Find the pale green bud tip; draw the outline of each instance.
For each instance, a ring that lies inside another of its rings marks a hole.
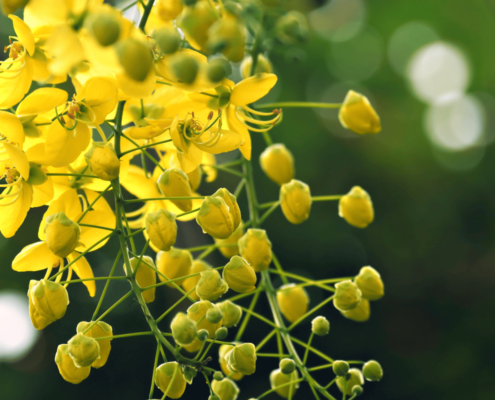
[[[323,336],[328,334],[329,333],[330,325],[329,321],[324,317],[323,316],[319,316],[312,320],[312,332],[317,335],[319,336]]]
[[[383,375],[383,371],[381,366],[377,361],[371,360],[364,364],[363,369],[363,374],[366,380],[371,381],[379,381],[382,379]]]
[[[334,297],[334,303],[335,307],[341,311],[347,311],[356,308],[361,301],[362,294],[355,283],[349,280],[340,282],[335,285],[336,291]]]
[[[170,60],[171,67],[173,72],[175,76],[178,80],[187,84],[192,84],[195,80],[199,71],[199,65],[197,61],[192,57],[187,55],[181,54],[175,54]]]
[[[207,330],[206,329],[202,329],[198,331],[197,336],[198,340],[203,341],[204,341],[208,338],[209,334]]]
[[[223,314],[219,307],[215,306],[207,310],[206,315],[206,319],[210,322],[215,324],[221,321],[223,317]]]
[[[220,327],[222,328],[217,329],[215,333],[215,338],[219,340],[222,340],[226,338],[228,334],[228,329],[224,327]]]
[[[334,373],[338,376],[346,376],[349,371],[349,365],[346,361],[336,360],[338,361],[334,361],[332,367]]]
[[[354,386],[352,389],[352,393],[353,395],[358,396],[362,395],[364,391],[362,387],[360,386]]]
[[[217,381],[221,381],[224,377],[223,373],[219,371],[216,371],[213,375],[213,379]]]
[[[95,38],[101,46],[108,46],[116,42],[120,35],[121,31],[121,27],[118,18],[114,13],[110,12],[101,12],[90,17],[90,28]]]
[[[189,318],[183,313],[179,312],[174,318],[171,324],[171,328],[173,337],[176,342],[181,345],[188,345],[192,343],[196,339],[197,331],[197,327],[195,321]]]
[[[129,77],[136,81],[141,82],[145,80],[152,67],[153,61],[150,48],[144,43],[133,38],[129,38],[118,42],[116,48],[119,60],[124,70]],[[139,63],[135,61],[139,59]]]
[[[285,358],[280,361],[279,366],[280,370],[285,374],[290,374],[294,371],[296,367],[295,362],[291,359]]]
[[[98,342],[94,338],[86,336],[81,333],[77,333],[73,338],[69,340],[68,344],[69,348],[69,353],[74,362],[77,367],[86,367],[90,366],[94,361],[100,357],[100,350]]]
[[[166,218],[171,222],[175,221],[176,217],[177,216],[173,213],[169,211],[164,209],[160,209],[159,211],[153,212],[147,214],[146,219],[147,222],[154,223],[158,222],[161,218]]]

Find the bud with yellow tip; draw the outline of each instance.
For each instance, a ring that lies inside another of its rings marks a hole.
[[[61,258],[65,258],[73,252],[79,243],[80,233],[80,228],[78,224],[72,221],[66,216],[64,212],[60,212],[46,217],[46,224],[44,228],[44,231],[48,248],[57,256]]]
[[[286,148],[284,144],[272,144],[266,148],[260,156],[260,163],[261,167],[267,176],[273,181],[279,185],[282,185],[291,181],[294,177],[294,160],[292,155],[288,149]]]
[[[89,337],[96,338],[100,338],[104,337],[113,336],[112,327],[108,324],[102,321],[96,322],[87,332],[83,332],[93,323],[91,322],[86,322],[82,321],[77,326],[77,332]],[[109,339],[98,340],[98,342],[100,353],[100,357],[94,361],[91,365],[94,368],[99,368],[103,367],[106,363],[108,359],[111,349],[110,341],[113,339],[109,338]]]
[[[179,249],[171,247],[169,251],[160,251],[157,255],[157,261],[158,271],[169,279],[175,279],[192,274],[191,269],[193,262],[191,254],[188,250]],[[159,274],[160,281],[165,282],[168,280]],[[174,282],[178,285],[183,284],[184,280],[179,280]],[[175,287],[172,283],[168,283],[168,287]]]
[[[362,293],[362,298],[373,301],[380,299],[384,294],[384,285],[380,275],[375,269],[369,266],[361,268],[360,272],[354,279],[354,281]]]
[[[196,322],[189,318],[185,313],[179,312],[174,318],[171,323],[171,329],[173,337],[176,343],[182,346],[191,344],[196,338],[197,333],[197,329]]]
[[[299,376],[296,368],[291,374],[285,374],[279,369],[275,369],[270,374],[270,382],[271,388],[275,390],[280,396],[284,398],[288,398],[291,394],[293,395],[298,387],[299,387],[299,383],[290,383],[298,380]]]
[[[256,351],[255,346],[251,343],[245,343],[240,345],[236,345],[230,352],[225,355],[226,360],[230,369],[236,372],[240,373],[244,375],[250,375],[254,373],[256,369]]]
[[[365,379],[369,381],[379,381],[382,379],[383,375],[383,370],[381,366],[377,361],[371,360],[364,364],[362,371]]]
[[[248,229],[245,235],[238,241],[241,256],[247,261],[256,272],[262,272],[268,268],[272,259],[271,243],[267,236],[266,231],[261,229]]]
[[[93,142],[90,150],[85,155],[86,162],[96,176],[101,179],[107,181],[111,181],[117,178],[120,172],[120,163],[112,144],[107,142]]]
[[[237,256],[233,256],[223,269],[223,277],[231,289],[240,293],[246,293],[255,290],[255,286],[257,279],[256,274],[252,267],[241,257]]]
[[[187,176],[181,169],[171,168],[163,172],[158,179],[157,184],[162,194],[166,197],[191,197],[192,195],[191,187]],[[171,200],[178,208],[185,212],[192,210],[192,199],[179,199],[177,200]]]
[[[192,292],[188,295],[196,300],[199,300],[199,296],[197,294],[195,290],[191,292],[192,289],[196,287],[197,284],[201,277],[199,273],[209,270],[212,268],[209,264],[201,260],[196,260],[192,262],[192,267],[190,268],[189,275],[197,274],[199,275],[188,277],[182,281],[182,286],[187,293]]]
[[[152,259],[147,256],[143,256],[142,259],[138,258],[131,258],[130,263],[132,271],[135,273],[135,277],[136,281],[141,288],[151,286],[156,284],[156,276],[155,267]],[[142,292],[142,296],[146,303],[154,302],[155,296],[155,288],[152,288]]]
[[[359,369],[354,368],[349,370],[348,374],[345,376],[341,376],[337,378],[336,382],[339,389],[343,394],[345,390],[346,395],[352,395],[353,389],[356,386],[360,386],[364,384],[363,375]],[[345,384],[345,389],[343,388]]]
[[[28,295],[29,299],[29,307],[30,317],[34,327],[38,330],[44,329],[48,325],[64,316],[69,302],[67,291],[64,286],[63,286],[58,283],[43,279],[40,281],[30,280]]]
[[[181,397],[185,391],[186,385],[186,381],[182,372],[180,365],[176,362],[167,362],[157,367],[155,377],[155,383],[160,390],[165,393],[166,392],[168,397],[173,399],[177,399]]]
[[[234,231],[234,222],[228,206],[222,198],[210,196],[205,198],[197,215],[196,220],[203,230],[203,232],[208,234],[215,238],[222,239],[226,239],[231,236]]]
[[[312,320],[312,332],[317,335],[320,336],[324,336],[328,334],[329,333],[330,325],[329,321],[324,317],[322,316],[318,316]]]
[[[169,251],[176,241],[177,233],[177,225],[174,213],[164,209],[161,209],[155,212],[149,213],[146,216],[146,233],[154,247],[162,251]]]
[[[282,210],[286,218],[293,224],[299,224],[307,220],[309,217],[312,202],[310,190],[308,185],[300,181],[294,179],[287,183],[282,185],[280,192],[280,201]]]
[[[226,355],[235,347],[232,345],[226,344],[219,346],[219,363],[222,370],[225,375],[231,379],[236,381],[240,380],[243,376],[243,374],[233,371],[228,365],[226,358]]]
[[[212,269],[201,273],[201,277],[197,284],[196,289],[197,294],[201,300],[206,300],[213,301],[217,299],[221,296],[228,291],[229,287],[226,281],[220,277],[220,275],[217,270]]]
[[[116,49],[120,64],[127,75],[135,81],[143,82],[151,71],[153,64],[153,60],[150,47],[142,41],[132,38],[128,38],[118,42],[116,45]],[[139,63],[135,61],[139,59]]]
[[[333,301],[334,305],[338,310],[342,311],[346,311],[351,310],[357,307],[361,301],[362,297],[361,292],[355,283],[349,280],[345,280],[334,285],[336,289]]]
[[[243,235],[244,232],[243,227],[241,222],[237,229],[226,239],[215,239],[216,245],[220,246],[218,249],[225,257],[230,259],[232,257],[240,254],[239,246],[237,244],[239,240]],[[229,245],[227,246],[221,246],[222,245]]]
[[[296,321],[307,312],[309,301],[309,297],[305,290],[301,286],[297,286],[294,284],[285,284],[278,290],[276,295],[277,303],[282,313],[287,320],[292,323]]]
[[[242,310],[240,307],[228,300],[217,304],[223,314],[223,319],[222,323],[225,327],[229,328],[237,325],[240,320],[242,316]]]
[[[272,65],[268,58],[263,55],[264,54],[259,54],[258,57],[254,73],[254,75],[264,73],[272,73],[273,69]],[[241,64],[240,68],[242,79],[246,79],[251,76],[251,72],[253,61],[252,56],[247,56]]]
[[[354,186],[349,193],[341,197],[339,204],[339,216],[343,218],[351,225],[360,228],[365,228],[374,220],[374,211],[372,202],[368,193],[359,186]]]
[[[74,363],[73,359],[69,354],[69,347],[66,343],[58,346],[55,358],[56,363],[60,373],[64,380],[70,383],[74,384],[78,384],[84,380],[89,376],[91,370],[91,366],[83,367],[77,367]]]
[[[349,129],[358,134],[375,134],[381,131],[380,118],[366,97],[352,90],[349,90],[339,111],[339,119],[344,128]]]
[[[241,221],[241,214],[240,209],[237,203],[236,197],[232,194],[225,188],[219,188],[211,197],[217,197],[222,198],[227,206],[228,206],[230,215],[231,215],[234,227],[234,230],[237,229]]]
[[[343,316],[354,321],[359,322],[364,322],[368,320],[370,316],[370,307],[369,300],[362,298],[361,302],[354,308],[350,310],[346,311],[340,311]]]
[[[86,336],[82,333],[78,333],[69,340],[68,345],[69,355],[73,358],[74,364],[78,367],[88,367],[92,365],[100,356],[100,348],[97,340],[91,337]]]
[[[239,393],[239,390],[237,386],[233,381],[228,378],[224,378],[223,380],[219,381],[214,380],[211,384],[212,389],[215,394],[222,400],[236,400]]]

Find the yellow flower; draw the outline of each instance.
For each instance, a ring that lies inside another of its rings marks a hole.
[[[146,232],[154,246],[162,251],[170,251],[172,246],[175,244],[177,235],[177,225],[174,214],[164,209],[161,209],[152,213],[148,213],[146,217]]]
[[[141,288],[151,286],[156,284],[156,276],[155,267],[152,259],[147,256],[143,256],[142,259],[138,258],[131,258],[130,261],[131,268],[135,275],[136,281]],[[155,288],[151,288],[141,293],[146,303],[153,302],[155,298]]]
[[[339,202],[339,216],[343,218],[351,225],[360,228],[365,228],[374,220],[374,209],[369,194],[359,186],[354,186],[349,193],[342,197]]]
[[[255,372],[256,368],[256,351],[255,346],[251,343],[245,343],[240,345],[236,345],[230,352],[225,355],[229,368],[236,372],[240,373],[244,375],[251,375]]]
[[[169,279],[176,279],[191,274],[191,269],[193,262],[191,254],[189,251],[171,247],[170,251],[160,251],[157,255],[157,261],[158,271]],[[178,285],[183,284],[184,280],[179,280],[174,282]],[[168,281],[159,274],[159,279],[163,282]],[[170,287],[175,287],[171,282],[170,284],[166,284]]]
[[[246,233],[239,241],[239,247],[241,256],[247,261],[256,272],[260,272],[266,270],[270,264],[272,259],[272,253],[271,249],[272,245],[266,234],[266,230],[256,229],[249,229]]]
[[[168,362],[163,364],[162,364],[156,369],[155,382],[158,387],[162,392],[167,393],[167,396],[173,399],[177,399],[181,397],[185,391],[186,385],[186,381],[182,372],[180,365],[176,362]]]
[[[354,91],[350,90],[347,94],[339,111],[339,120],[344,127],[353,131],[359,134],[366,134],[368,133],[375,134],[381,131],[380,119],[378,115],[371,105],[368,99],[364,96]]]
[[[271,372],[270,376],[270,380],[271,388],[275,390],[280,396],[284,398],[288,398],[291,394],[293,395],[298,387],[299,387],[299,383],[287,384],[297,380],[299,377],[297,370],[295,370],[289,374],[284,374],[280,369],[276,369]],[[288,385],[278,388],[276,387],[283,385],[286,384]]]
[[[201,273],[201,277],[197,284],[196,289],[197,294],[201,300],[207,300],[212,301],[216,300],[228,291],[229,287],[225,280],[221,278],[217,270],[212,269]]]
[[[333,302],[336,308],[341,311],[348,311],[353,309],[357,307],[361,301],[362,297],[361,292],[355,283],[349,280],[345,280],[334,285],[336,289]]]
[[[230,259],[232,257],[240,254],[239,246],[237,244],[240,238],[242,237],[244,232],[243,227],[241,222],[237,229],[226,239],[219,239],[215,238],[216,245],[220,245],[221,247],[218,247],[218,249],[225,257]],[[229,245],[231,244],[236,244],[235,246],[221,246],[222,245]]]
[[[292,323],[296,321],[306,313],[309,302],[309,297],[306,292],[301,286],[297,286],[294,284],[285,284],[278,290],[276,295],[277,303],[282,313],[287,320]]]
[[[239,393],[239,390],[236,384],[231,380],[227,378],[222,379],[224,380],[219,381],[213,380],[211,386],[214,393],[222,400],[236,400]]]
[[[294,179],[287,183],[282,185],[280,191],[280,201],[282,210],[286,218],[293,224],[299,224],[307,220],[309,216],[311,208],[312,200],[309,186],[302,182]]]
[[[370,316],[370,307],[369,300],[363,298],[357,306],[351,310],[345,311],[340,310],[341,314],[345,317],[349,319],[353,320],[357,322],[364,322],[368,320]]]
[[[58,283],[43,279],[40,281],[30,280],[28,295],[29,299],[29,309],[30,317],[34,327],[38,330],[41,330],[53,322],[62,318],[65,314],[69,301],[66,289]]]
[[[187,278],[183,280],[182,285],[185,291],[189,293],[197,284],[201,277],[199,273],[209,270],[213,267],[201,260],[194,260],[191,268],[188,275],[197,274],[199,275]],[[195,300],[199,300],[199,297],[195,290],[189,295]]]
[[[264,172],[269,178],[280,186],[291,181],[294,177],[294,162],[293,157],[289,150],[285,146],[284,144],[275,144],[268,146],[260,156],[260,164]]]
[[[114,335],[113,334],[112,327],[108,324],[102,321],[99,321],[90,328],[87,332],[83,333],[93,322],[86,322],[82,321],[77,326],[77,332],[89,337],[96,338],[110,337]],[[99,368],[103,367],[106,363],[108,359],[111,349],[111,343],[110,345],[111,338],[107,339],[99,340],[98,341],[100,352],[100,357],[94,361],[91,365],[94,368]]]
[[[60,373],[64,380],[73,384],[78,384],[84,380],[89,376],[91,370],[91,366],[83,367],[77,367],[74,363],[73,359],[69,354],[69,348],[68,344],[58,345],[57,352],[55,358],[56,363]]]
[[[228,365],[226,358],[226,356],[234,347],[233,345],[225,344],[224,344],[219,347],[219,363],[222,370],[225,375],[229,378],[236,381],[242,379],[243,375],[241,373],[233,371]]]
[[[92,365],[100,356],[100,348],[97,340],[92,337],[86,336],[81,333],[77,333],[76,335],[69,340],[68,345],[69,354],[72,358],[76,366],[80,368],[83,367],[88,367]]]
[[[244,259],[238,256],[233,256],[229,262],[225,266],[223,270],[223,279],[227,282],[229,287],[233,290],[240,293],[245,293],[250,292],[256,289],[255,285],[257,280],[255,271],[253,269]]]

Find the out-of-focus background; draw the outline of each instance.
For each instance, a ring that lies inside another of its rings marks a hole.
[[[377,220],[365,230],[354,229],[337,216],[337,202],[314,203],[309,221],[297,227],[288,223],[278,209],[265,225],[275,251],[285,269],[318,279],[356,275],[362,266],[371,265],[381,273],[386,285],[386,297],[372,305],[372,319],[362,324],[344,319],[330,304],[321,311],[331,322],[331,334],[312,343],[336,359],[380,360],[385,373],[382,383],[365,383],[363,399],[495,399],[494,335],[495,198],[493,187],[495,120],[495,56],[492,39],[495,35],[495,3],[491,0],[420,0],[386,1],[333,0],[326,2],[294,1],[294,6],[306,11],[313,32],[310,43],[271,56],[280,83],[266,100],[340,102],[349,88],[366,94],[382,118],[383,131],[375,136],[360,137],[341,128],[335,110],[284,109],[284,122],[272,131],[273,140],[285,143],[296,159],[296,177],[310,185],[313,195],[340,194],[359,184],[372,195]],[[70,305],[65,317],[39,333],[32,328],[28,318],[26,294],[29,280],[42,278],[42,273],[18,273],[11,271],[11,261],[24,246],[37,240],[37,228],[45,209],[32,209],[28,219],[13,239],[0,238],[0,398],[11,399],[95,398],[144,399],[149,391],[155,347],[153,337],[115,340],[108,364],[100,370],[93,370],[89,379],[76,387],[62,380],[53,361],[57,345],[66,342],[74,333],[78,321],[90,319],[98,299],[90,298],[82,285],[70,285]],[[130,299],[115,310],[107,320],[117,333],[148,330],[138,304]],[[259,373],[240,382],[242,400],[255,397],[269,388],[268,372],[278,367],[276,359],[264,359],[258,365]],[[87,256],[97,275],[107,275],[118,246],[112,241],[105,249]],[[194,222],[180,225],[178,248],[209,242]],[[272,201],[278,197],[278,187],[266,178],[255,161],[254,168],[260,202]],[[157,315],[178,298],[176,291],[162,287],[150,309]],[[234,190],[236,181],[222,173],[214,184],[203,183],[199,191],[206,194],[221,186]],[[128,289],[125,283],[113,282],[103,308],[108,307]],[[265,337],[268,329],[254,320],[248,336],[255,343]],[[186,390],[185,398],[207,398],[206,385],[197,384]],[[0,22],[2,46],[11,32],[11,22],[2,16]],[[254,160],[264,148],[263,139],[254,132]],[[310,331],[309,322],[298,327],[296,334],[306,341]],[[227,261],[217,252],[207,258],[216,267]],[[323,298],[320,290],[309,290],[313,305]],[[333,379],[330,369],[316,376],[323,383]],[[310,390],[302,384],[300,398],[311,398]],[[262,299],[258,311],[265,312],[267,304]],[[239,201],[246,214],[244,197]]]

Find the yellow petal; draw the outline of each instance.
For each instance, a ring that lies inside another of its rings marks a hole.
[[[8,143],[2,143],[5,149],[11,162],[19,172],[26,181],[29,177],[29,171],[30,169],[28,159],[26,155],[23,151],[16,147]]]
[[[163,128],[156,126],[149,125],[144,127],[131,127],[125,130],[125,134],[129,136],[134,139],[150,139],[159,136],[163,133],[165,128]]]
[[[61,105],[66,101],[67,101],[68,95],[66,91],[56,88],[45,87],[47,88],[41,88],[34,91],[25,98],[19,105],[16,110],[16,115],[21,116],[43,114]]]
[[[47,133],[45,151],[49,165],[56,167],[61,167],[71,163],[76,160],[83,150],[85,150],[89,144],[91,135],[90,130],[85,124],[79,122],[75,130],[71,131],[66,130],[56,119],[51,125]]]
[[[72,265],[73,270],[77,275],[81,279],[86,279],[93,278],[94,276],[93,272],[90,265],[85,257],[81,257],[74,263]],[[96,286],[94,280],[81,282],[86,286],[91,297],[94,297],[96,292]],[[67,257],[67,258],[70,263],[80,255],[76,252],[74,252]]]
[[[31,206],[33,194],[32,187],[25,182],[22,182],[12,188],[12,190],[20,190],[18,199],[9,205],[4,205],[12,202],[15,198],[9,197],[4,199],[0,199],[0,231],[4,237],[9,238],[13,236],[25,220],[28,211]],[[2,193],[6,194],[7,190]]]
[[[22,60],[13,62],[10,71],[3,71],[1,75],[0,84],[0,109],[7,109],[12,107],[16,104],[21,101],[24,96],[29,90],[32,82],[33,72],[33,65],[31,60],[28,56]],[[11,58],[6,61],[13,61]]]
[[[180,161],[182,170],[187,174],[195,170],[201,164],[203,151],[191,143],[187,147],[186,152],[178,151],[177,154],[179,161]]]
[[[83,251],[88,249],[106,236],[111,232],[107,230],[89,227],[81,226],[80,242],[84,245],[77,247],[76,251]],[[89,211],[80,222],[82,224],[86,224],[111,228],[115,228],[115,217],[113,212],[93,211]],[[104,246],[108,240],[107,239],[91,249],[92,252]]]
[[[110,222],[109,225],[104,225],[110,228],[114,228],[115,226],[115,219],[112,208],[111,208],[107,202],[104,197],[100,197],[100,198],[92,207],[93,209],[98,211],[102,211],[106,213],[110,213],[113,217],[113,222]],[[84,192],[88,201],[90,204],[94,202],[98,196],[99,194],[96,192],[92,190],[85,189]]]
[[[26,155],[29,161],[38,164],[45,165],[49,165],[49,160],[46,155],[45,148],[45,144],[43,143],[38,143],[33,146],[28,148],[27,152],[26,150]]]
[[[77,96],[78,100],[83,101],[88,106],[89,106],[94,113],[96,118],[93,123],[98,125],[102,124],[109,113],[113,111],[117,103],[118,90],[117,89],[116,82],[112,79],[104,77],[95,77],[88,80],[83,86]]]
[[[150,198],[163,197],[159,192],[156,183],[156,181],[145,178],[143,169],[139,167],[134,165],[130,165],[129,170],[127,176],[120,182],[125,189],[138,198]]]
[[[217,169],[212,167],[207,166],[210,165],[216,165],[216,159],[214,155],[206,152],[203,153],[202,168],[204,172],[207,176],[206,181],[208,182],[212,182],[216,179],[217,175]]]
[[[269,73],[262,73],[245,79],[233,87],[230,99],[231,103],[237,106],[247,105],[256,101],[265,96],[277,82],[277,76]]]
[[[229,129],[241,135],[243,142],[239,149],[246,159],[249,160],[251,159],[251,152],[252,148],[251,139],[249,132],[246,126],[240,121],[235,112],[235,106],[229,105],[227,109],[227,122]]]
[[[231,151],[237,149],[242,143],[242,139],[241,135],[235,132],[227,130],[222,129],[220,133],[220,137],[217,143],[213,146],[203,145],[195,143],[196,146],[205,152],[213,154],[218,154]],[[214,134],[212,131],[209,136],[206,132],[200,139],[205,142],[213,138]]]
[[[53,198],[54,194],[54,190],[52,178],[51,179],[50,175],[44,184],[40,185],[33,186],[33,199],[31,207],[39,207],[48,204]]]
[[[9,18],[13,21],[14,29],[19,40],[31,56],[34,54],[35,48],[35,42],[34,37],[29,27],[23,20],[16,16],[11,14]]]
[[[67,25],[63,24],[55,28],[47,41],[46,47],[51,58],[48,67],[50,72],[54,75],[63,75],[69,72],[71,69],[84,60],[84,51],[75,31]]]
[[[76,190],[71,189],[66,191],[59,197],[55,200],[51,202],[48,208],[44,214],[41,222],[39,227],[38,236],[41,240],[45,240],[44,228],[46,223],[45,221],[48,216],[55,214],[59,212],[64,212],[67,217],[76,223],[78,218],[82,211],[81,203]]]
[[[0,134],[6,137],[13,142],[22,144],[25,140],[24,130],[21,122],[15,115],[4,111],[0,111]]]
[[[58,263],[60,259],[50,251],[45,241],[40,241],[23,248],[13,261],[12,266],[13,270],[20,272],[31,271],[40,271],[49,268]]]

